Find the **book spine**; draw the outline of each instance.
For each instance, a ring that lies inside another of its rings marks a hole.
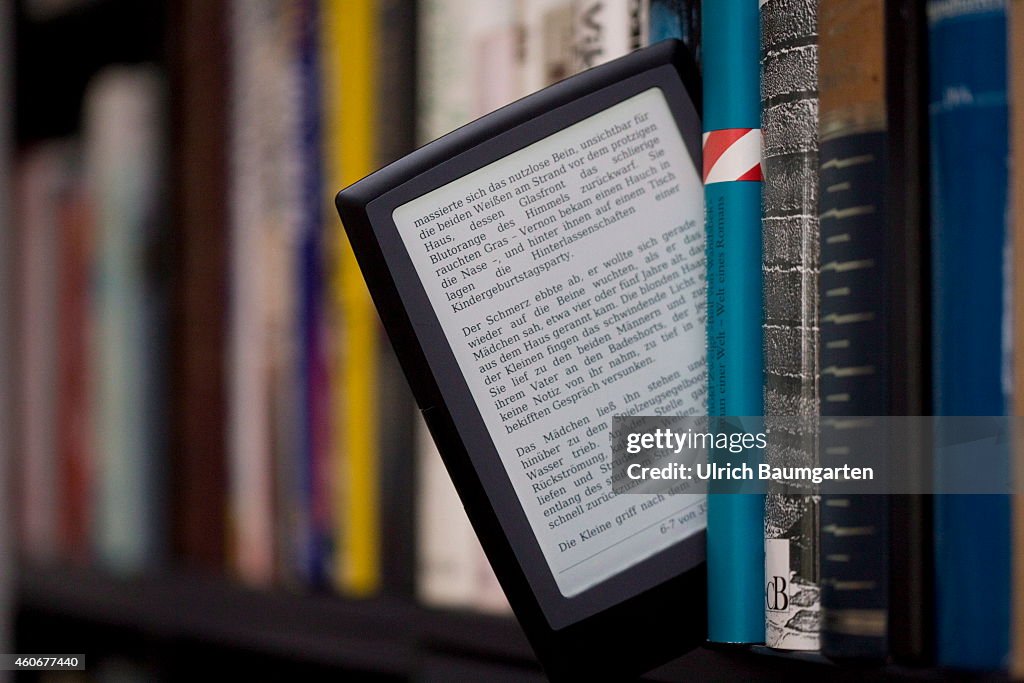
[[[228,552],[232,572],[245,582],[257,585],[269,585],[276,573],[275,513],[273,449],[273,424],[271,366],[271,332],[268,297],[263,290],[264,278],[280,276],[270,269],[267,202],[278,199],[277,191],[268,193],[265,164],[280,165],[272,156],[273,143],[262,112],[274,111],[270,99],[285,79],[275,58],[274,4],[237,0],[230,5],[230,124],[229,153],[231,174],[229,191],[230,227],[229,399],[228,404],[229,543]]]
[[[931,414],[930,348],[929,323],[931,313],[929,270],[930,235],[929,231],[928,100],[926,72],[926,25],[924,5],[916,0],[888,0],[885,4],[885,62],[886,124],[888,141],[886,197],[886,253],[892,257],[886,279],[888,286],[889,414],[915,416]],[[910,664],[931,664],[934,659],[934,632],[933,495],[889,495],[888,546],[900,552],[889,552],[888,617],[888,651],[894,661]],[[929,480],[932,464],[929,434],[923,424],[906,436],[892,436],[888,452],[900,454],[899,473],[925,481]]]
[[[649,13],[648,44],[653,44],[660,41],[673,38],[681,40],[688,49],[699,69],[701,64],[701,0],[650,0]]]
[[[415,506],[409,503],[415,495],[415,467],[410,467],[409,454],[414,452],[414,402],[392,346],[383,342],[379,347],[379,436],[381,504],[382,526],[389,531],[381,539],[381,566],[383,586],[390,593],[405,596],[414,595],[415,567]],[[415,149],[416,85],[415,79],[418,3],[407,0],[379,0],[377,24],[381,32],[377,43],[378,85],[376,92],[377,123],[375,152],[377,166],[382,167]],[[337,230],[337,217],[327,215],[329,231]],[[325,188],[325,197],[338,187]]]
[[[764,132],[762,171],[764,178],[762,206],[764,319],[764,415],[800,417],[785,428],[768,423],[766,459],[772,466],[802,466],[818,463],[817,439],[819,352],[818,303],[819,240],[818,201],[818,89],[817,0],[763,0],[760,4],[761,30],[761,127]],[[765,643],[771,647],[795,650],[818,650],[820,643],[820,600],[818,546],[818,497],[813,489],[770,485],[765,500]]]
[[[1012,69],[1010,82],[1011,114],[1010,132],[1011,144],[1011,214],[1013,222],[1012,246],[1013,300],[1012,316],[1013,334],[1013,416],[1024,416],[1024,275],[1020,274],[1024,266],[1024,107],[1019,103],[1024,103],[1024,70]],[[1012,634],[1010,675],[1015,678],[1024,678],[1024,496],[1013,496],[1013,581]],[[1008,4],[1009,38],[1008,64],[1016,64],[1024,60],[1024,0],[1013,0]],[[1024,434],[1015,423],[1014,434],[1014,481],[1024,481]]]
[[[648,15],[648,0],[573,0],[573,37],[575,57],[574,71],[580,71],[606,62],[629,53],[647,43]]]
[[[464,47],[472,60],[473,115],[481,116],[569,75],[572,61],[571,20],[571,5],[565,0],[522,0],[518,2],[506,0],[493,4],[475,4],[469,19]]]
[[[176,0],[172,5],[173,18],[182,27],[172,44],[172,136],[179,142],[171,152],[174,232],[178,235],[175,267],[172,374],[171,452],[173,552],[189,566],[221,571],[226,557],[226,394],[225,321],[228,251],[227,163],[228,115],[226,98],[228,50],[222,41],[209,41],[209,35],[224,35],[228,28],[226,7],[197,0]]]
[[[378,112],[375,145],[377,167],[381,167],[404,156],[416,148],[417,85],[415,76],[416,58],[418,47],[417,24],[419,13],[419,0],[378,0],[377,23],[381,35],[376,44],[376,59],[378,67],[378,86],[375,93],[375,107]],[[337,223],[337,216],[330,216],[327,225],[334,229]],[[511,35],[515,37],[514,12],[511,16]],[[515,55],[516,44],[511,49]]]
[[[85,104],[85,173],[94,200],[97,234],[95,283],[93,364],[97,373],[93,433],[98,465],[98,495],[93,540],[98,562],[116,572],[135,572],[159,563],[164,553],[163,448],[166,426],[162,411],[166,366],[162,341],[166,315],[162,273],[158,272],[161,206],[160,201],[164,178],[164,88],[160,74],[150,67],[112,67],[98,75],[90,85]]]
[[[820,280],[821,451],[823,462],[843,461],[847,450],[842,431],[831,428],[843,417],[883,414],[888,410],[888,359],[885,276],[891,256],[886,249],[885,191],[887,160],[885,89],[884,0],[820,0],[820,44]],[[839,658],[881,658],[887,653],[888,508],[873,497],[823,495],[820,539],[823,625],[822,650],[826,655]],[[863,368],[858,372],[842,372],[846,368]]]
[[[336,422],[341,425],[341,439],[336,440],[332,457],[340,456],[333,474],[337,482],[344,482],[344,499],[335,501],[345,509],[341,521],[338,566],[339,588],[354,596],[374,593],[380,586],[380,551],[379,464],[376,451],[378,445],[377,338],[379,323],[351,248],[340,231],[332,285],[332,303],[342,315],[345,339],[340,374],[343,395],[333,409]],[[327,110],[337,126],[329,153],[336,154],[337,186],[343,187],[356,181],[374,169],[374,93],[377,82],[374,45],[377,33],[374,3],[370,0],[331,3],[327,24],[333,29],[329,49],[338,50],[340,93],[328,100],[338,107]]]
[[[1005,413],[1002,353],[1004,282],[1004,253],[1006,238],[1008,122],[1007,101],[1006,6],[1004,1],[958,2],[932,0],[927,3],[930,68],[930,127],[932,158],[932,254],[935,415],[1000,415]],[[995,669],[1007,664],[1009,629],[1009,499],[1005,496],[944,496],[935,500],[937,655],[940,664],[973,669]],[[944,473],[942,460],[936,461],[936,475],[940,484]],[[970,283],[970,296],[964,296],[965,283]]]
[[[441,608],[470,608],[476,603],[478,595],[477,573],[479,544],[456,491],[424,421],[417,419],[415,454],[418,486],[416,499],[417,545],[416,576],[416,595],[419,601],[427,606]]]
[[[91,473],[93,460],[90,445],[89,431],[90,425],[89,403],[90,377],[87,356],[88,341],[89,279],[92,227],[88,205],[80,178],[73,181],[59,207],[58,228],[61,234],[59,259],[58,348],[58,385],[57,426],[61,541],[62,554],[66,559],[83,564],[89,560],[88,540],[92,509],[90,493],[93,487]]]
[[[59,539],[58,498],[60,477],[55,426],[60,399],[57,389],[59,278],[53,264],[57,261],[61,247],[56,208],[68,160],[66,146],[54,141],[30,151],[19,166],[17,180],[18,256],[18,325],[19,341],[18,384],[19,468],[16,491],[20,492],[19,540],[25,555],[38,561],[54,560],[58,555]]]
[[[493,97],[508,103],[518,96],[532,93],[572,74],[576,68],[573,38],[574,24],[573,3],[569,0],[521,0],[515,5],[506,5],[506,10],[518,7],[522,33],[522,56],[520,74],[520,86],[511,98],[507,93],[494,93]],[[488,31],[482,31],[473,46],[479,67],[477,73],[478,92],[487,93],[515,81],[507,78],[499,79],[501,74],[506,74],[508,68],[506,59],[507,29],[495,28],[494,38],[488,39]],[[494,55],[502,61],[495,65],[479,58],[488,54]],[[492,7],[484,15],[494,15]],[[496,108],[482,109],[481,114]],[[515,12],[510,19],[515,23]],[[495,48],[503,52],[497,53]]]
[[[296,589],[308,583],[312,527],[309,516],[311,501],[308,452],[304,448],[304,380],[301,367],[303,352],[300,322],[301,300],[299,249],[303,219],[303,176],[305,165],[302,135],[303,95],[300,42],[302,5],[276,0],[267,4],[270,14],[267,26],[270,32],[262,46],[266,52],[265,71],[257,86],[263,110],[256,118],[265,142],[262,192],[270,199],[262,207],[263,264],[267,270],[260,275],[262,281],[276,283],[262,292],[267,324],[266,372],[270,389],[271,441],[271,489],[273,497],[274,573],[281,583]],[[262,78],[273,79],[272,84],[264,83]]]
[[[417,138],[420,145],[433,140],[472,120],[476,103],[472,88],[473,80],[472,54],[464,33],[461,29],[463,18],[471,12],[476,4],[470,0],[421,0],[418,19],[417,86]]]
[[[299,568],[309,586],[320,587],[329,585],[333,559],[330,475],[326,438],[326,370],[323,347],[323,287],[321,234],[324,224],[321,131],[321,76],[318,33],[318,4],[310,0],[303,0],[298,7],[297,59],[300,106],[298,131],[301,166],[296,275],[297,306],[296,327],[298,342],[296,376],[300,394],[298,400],[299,484],[297,493],[305,509],[299,520],[308,525],[307,546],[299,549]]]
[[[762,377],[761,197],[758,8],[754,0],[714,0],[704,4],[702,32],[704,39],[704,168],[707,256],[708,413],[714,416],[753,416],[763,414]],[[713,642],[764,642],[763,600],[764,578],[763,495],[716,493],[708,494],[707,526],[708,600],[708,637]]]
[[[15,395],[14,371],[18,356],[16,339],[14,330],[17,289],[12,273],[16,255],[17,228],[13,213],[13,145],[12,124],[14,107],[9,106],[0,115],[0,187],[5,188],[0,194],[0,224],[9,226],[6,239],[0,241],[0,291],[8,292],[8,296],[0,297],[0,348],[5,352],[0,357],[0,488],[9,493],[14,482],[13,472],[16,428],[14,399]],[[13,643],[14,609],[14,563],[11,559],[16,551],[13,525],[9,523],[0,528],[0,558],[6,558],[0,565],[0,642]],[[0,2],[0,45],[4,46],[0,51],[0,96],[11,97],[13,92],[14,30],[14,2]],[[6,495],[0,498],[0,515],[9,520],[17,511],[14,496]]]

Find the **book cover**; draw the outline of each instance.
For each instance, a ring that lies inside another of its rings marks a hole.
[[[773,466],[817,466],[819,459],[817,438],[819,359],[818,283],[819,260],[818,181],[818,29],[816,0],[767,0],[759,3],[761,32],[761,107],[763,192],[762,197],[762,264],[764,315],[764,416],[801,417],[784,428],[768,419],[766,461]],[[819,497],[813,489],[770,484],[764,501],[766,645],[793,650],[818,650],[820,628],[820,579],[818,549]]]
[[[1004,268],[1006,237],[1008,132],[1006,3],[1001,0],[958,2],[932,0],[927,3],[928,21],[932,190],[932,240],[934,413],[938,415],[1005,415],[1003,334]],[[939,496],[935,502],[937,653],[939,664],[974,669],[994,669],[1006,666],[1009,646],[1010,502],[1006,496]],[[939,482],[945,474],[942,460],[935,463]]]
[[[713,0],[703,4],[704,128],[703,165],[707,243],[707,330],[708,414],[712,416],[751,416],[763,414],[761,167],[759,20],[757,4],[748,0]],[[708,638],[713,642],[760,643],[765,638],[764,583],[764,500],[762,495],[725,493],[718,495],[710,488],[707,507],[708,583]]]

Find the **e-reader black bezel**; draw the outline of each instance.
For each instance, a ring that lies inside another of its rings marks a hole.
[[[589,670],[602,673],[637,673],[698,645],[705,637],[706,584],[703,533],[693,535],[574,597],[566,598],[561,595],[415,269],[391,216],[396,208],[635,95],[655,87],[663,93],[699,175],[701,160],[700,87],[697,70],[679,41],[665,41],[573,77],[524,98],[440,138],[338,193],[337,207],[376,306],[428,426],[480,541],[529,640],[550,674],[575,676]],[[649,586],[637,594],[636,582]]]

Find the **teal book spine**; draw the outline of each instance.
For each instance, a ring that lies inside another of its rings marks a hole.
[[[759,16],[757,0],[707,0],[703,5],[702,21],[704,85],[703,146],[707,258],[708,410],[711,416],[759,416],[763,414],[761,194],[762,190],[759,67]],[[711,642],[732,643],[764,642],[764,584],[763,495],[716,492],[714,486],[709,490],[707,511],[708,635]]]

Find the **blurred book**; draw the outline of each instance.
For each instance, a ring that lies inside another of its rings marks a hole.
[[[572,33],[575,53],[574,70],[578,71],[599,65],[628,53],[648,43],[649,16],[649,0],[573,0],[573,20]]]
[[[230,18],[232,40],[230,142],[230,229],[231,233],[229,335],[229,454],[230,566],[245,582],[265,585],[291,574],[294,547],[300,544],[300,527],[293,524],[294,478],[298,476],[295,431],[295,280],[298,192],[298,146],[294,15],[282,1],[233,2]]]
[[[487,62],[478,61],[477,93],[486,93],[504,85],[507,91],[495,94],[490,103],[482,102],[476,113],[481,115],[506,104],[521,95],[532,93],[573,74],[577,69],[574,50],[574,25],[573,4],[571,0],[521,0],[516,4],[502,2],[504,12],[482,12],[478,7],[476,13],[498,18],[497,36],[488,31],[478,31],[476,38],[478,46],[477,55],[491,53],[492,59]],[[505,57],[508,51],[506,34],[510,23],[514,26],[521,25],[521,58],[518,62]],[[500,49],[492,51],[496,36]],[[518,10],[518,16],[509,12],[510,6]],[[518,79],[519,93],[514,89]],[[489,88],[482,87],[489,82]]]
[[[85,95],[83,120],[84,176],[95,227],[90,331],[91,341],[90,371],[94,378],[91,412],[96,485],[93,536],[97,561],[116,571],[138,571],[162,562],[167,544],[165,475],[166,451],[166,346],[167,302],[165,262],[165,85],[155,66],[113,66],[97,74]]]
[[[193,0],[173,0],[170,15],[181,26],[169,48],[170,115],[172,140],[169,184],[172,228],[175,236],[172,263],[171,379],[168,387],[171,422],[169,438],[172,551],[187,567],[222,572],[226,558],[227,359],[224,352],[229,328],[224,315],[229,302],[228,167],[228,67],[229,47],[225,41],[209,40],[209,34],[225,35],[229,13],[223,4]]]
[[[75,172],[75,143],[54,140],[29,151],[22,159],[15,171],[15,201],[18,316],[17,407],[19,405],[16,490],[20,493],[20,541],[24,552],[35,560],[51,560],[59,555],[61,475],[58,450],[67,447],[63,440],[68,436],[53,427],[58,424],[59,408],[70,409],[61,396],[61,332],[72,332],[60,328],[59,315],[62,303],[69,307],[70,302],[62,301],[62,286],[58,264],[63,253],[61,220],[68,218],[62,206],[68,199]]]

